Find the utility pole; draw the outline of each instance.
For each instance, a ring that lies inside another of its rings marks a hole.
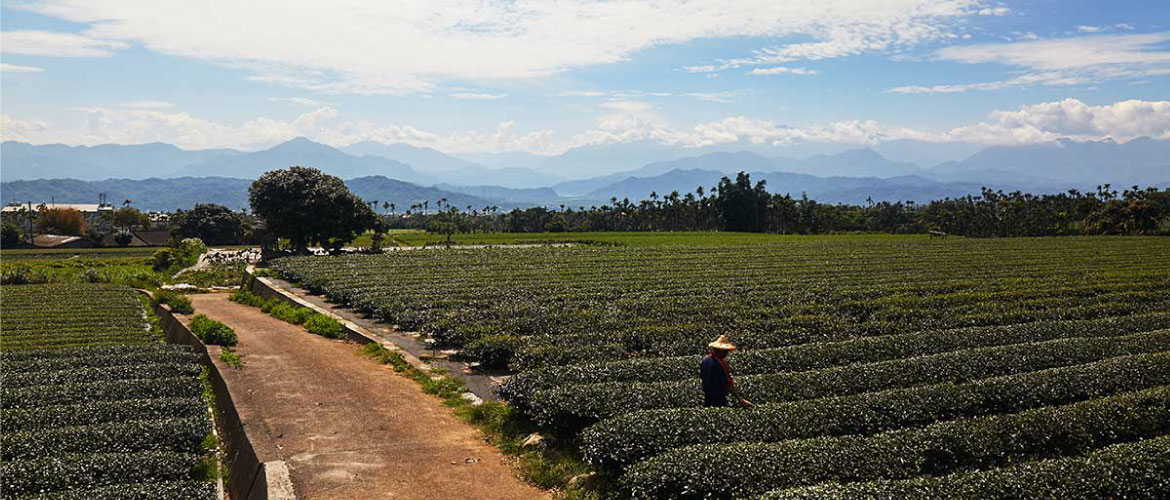
[[[26,201],[27,206],[26,213],[26,217],[28,229],[25,233],[27,237],[27,241],[30,246],[33,245],[33,214],[31,200]]]

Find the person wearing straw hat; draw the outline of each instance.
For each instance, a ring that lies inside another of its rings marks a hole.
[[[726,360],[729,353],[737,348],[729,340],[726,335],[721,335],[718,339],[708,344],[709,354],[701,360],[700,371],[704,396],[704,407],[729,407],[728,395],[733,395],[740,406],[752,406],[752,403],[742,397],[735,386],[729,365]]]

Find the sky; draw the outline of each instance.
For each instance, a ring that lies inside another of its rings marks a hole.
[[[300,135],[338,147],[365,140],[433,147],[448,153],[526,152],[553,155],[578,146],[645,140],[683,147],[729,147],[747,142],[781,147],[804,143],[870,145],[897,139],[1022,144],[1058,139],[1124,141],[1143,136],[1170,139],[1170,2],[1143,0],[744,0],[534,1],[462,0],[332,1],[0,0],[0,135],[4,140],[74,144],[169,142],[185,149],[228,147],[256,151]]]

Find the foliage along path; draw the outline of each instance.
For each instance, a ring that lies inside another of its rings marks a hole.
[[[308,334],[303,328],[272,318],[258,309],[231,302],[226,294],[190,295],[196,311],[234,327],[245,367],[224,374],[233,394],[240,394],[237,406],[245,424],[268,435],[271,449],[258,449],[261,460],[286,460],[298,498],[491,499],[533,499],[547,496],[540,490],[515,479],[500,452],[486,444],[475,429],[456,419],[438,400],[422,392],[416,383],[361,355],[353,344]]]

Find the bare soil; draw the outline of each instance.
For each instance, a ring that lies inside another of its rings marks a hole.
[[[241,370],[224,369],[224,375],[243,421],[250,431],[262,433],[256,451],[262,461],[286,460],[298,498],[381,499],[547,499],[548,494],[515,478],[500,451],[487,444],[476,429],[458,420],[437,399],[422,392],[418,385],[387,367],[361,355],[355,343],[322,338],[265,314],[258,309],[230,302],[225,293],[190,295],[196,311],[230,325],[240,338],[235,351],[241,355],[245,366]]]

